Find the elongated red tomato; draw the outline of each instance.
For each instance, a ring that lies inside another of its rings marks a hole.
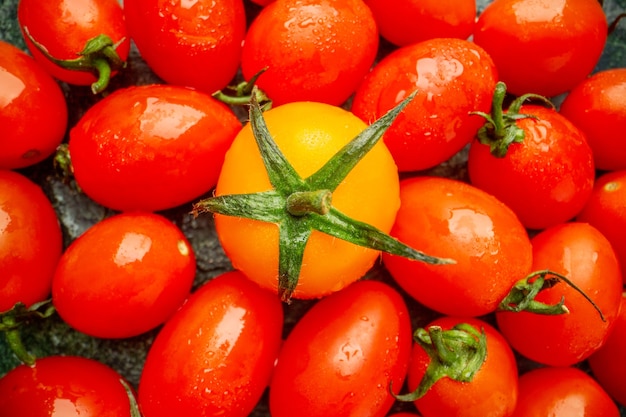
[[[156,84],[144,86],[132,86],[114,92],[90,108],[70,132],[69,149],[77,183],[87,195],[97,202],[107,207],[123,211],[138,210],[155,211],[173,207],[187,202],[205,193],[215,186],[225,154],[236,134],[241,128],[241,124],[231,109],[206,94],[183,87]]]
[[[165,325],[156,338],[148,353],[139,384],[139,404],[144,417],[170,417],[175,415],[204,417],[222,415],[234,417],[245,417],[249,415],[268,385],[281,342],[283,315],[280,299],[249,280],[240,272],[232,271],[216,277],[198,289],[172,318]]]

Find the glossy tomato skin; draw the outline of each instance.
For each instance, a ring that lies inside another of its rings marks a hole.
[[[156,85],[133,86],[118,90],[97,103],[88,110],[70,132],[69,148],[76,181],[85,194],[104,206],[121,211],[143,210],[156,211],[173,207],[187,202],[207,192],[215,186],[225,153],[237,133],[241,128],[241,124],[230,108],[205,94],[182,86]]]
[[[590,375],[575,367],[542,367],[528,372],[520,376],[519,383],[519,401],[513,417],[540,416],[574,416],[583,415],[587,417],[618,417],[620,413],[616,405],[602,388]]]
[[[34,303],[46,300],[49,296],[53,274],[62,252],[63,246],[62,232],[53,206],[41,188],[22,174],[12,171],[0,170],[0,269],[2,273],[0,289],[0,313],[10,309],[19,301],[29,306]]]
[[[0,141],[0,169],[14,169],[26,167],[40,162],[51,155],[64,138],[68,122],[67,102],[60,86],[32,58],[16,47],[4,41],[0,41],[0,121],[3,131]]]
[[[201,417],[219,415],[238,417],[248,416],[260,398],[269,381],[280,346],[283,321],[282,304],[277,296],[261,288],[237,271],[232,271],[219,276],[206,283],[195,292],[184,305],[165,325],[156,338],[148,353],[139,384],[139,404],[144,417],[183,415]]]
[[[417,89],[416,97],[399,115],[383,137],[401,171],[416,171],[431,168],[450,158],[472,140],[482,122],[468,113],[474,111],[489,111],[493,93],[497,80],[497,72],[493,62],[483,49],[471,42],[461,39],[437,38],[399,48],[381,60],[366,77],[357,90],[351,108],[352,112],[368,123],[372,123]]]
[[[70,326],[84,333],[101,338],[123,338],[139,335],[163,323],[174,313],[189,295],[196,271],[195,256],[192,248],[180,229],[164,217],[151,213],[121,213],[97,223],[76,239],[64,252],[56,269],[52,284],[52,299],[58,313]]]
[[[366,4],[370,7],[375,18],[381,35],[390,42],[398,46],[403,46],[434,38],[452,38],[467,39],[473,32],[477,10],[475,0],[466,0],[451,2],[443,2],[434,0],[420,1],[384,0],[365,0]]]
[[[299,320],[288,336],[281,350],[270,386],[270,412],[273,417],[299,416],[306,417],[335,415],[381,417],[386,415],[395,400],[388,391],[391,382],[395,388],[402,386],[407,368],[411,345],[411,325],[407,307],[398,292],[382,282],[369,280],[354,283],[342,290],[319,301]]]
[[[621,265],[622,277],[626,281],[626,233],[623,232],[626,230],[626,170],[610,172],[605,173],[597,178],[592,193],[584,207],[578,215],[576,219],[582,222],[586,222],[590,224],[600,231],[610,242]]]
[[[471,145],[468,156],[468,171],[471,183],[500,199],[515,212],[524,226],[530,229],[543,229],[572,219],[583,208],[593,189],[595,173],[592,151],[583,132],[555,110],[536,105],[528,105],[521,108],[520,113],[535,117],[518,120],[515,124],[525,132],[523,142],[512,144],[503,158],[492,156],[488,145],[481,144],[476,138]]]
[[[20,0],[18,4],[18,18],[26,44],[31,54],[44,69],[55,78],[71,84],[82,85],[89,85],[96,81],[96,77],[92,72],[64,69],[46,57],[33,43],[26,34],[25,30],[55,58],[63,60],[71,60],[76,59],[85,47],[87,41],[101,34],[109,36],[115,45],[119,41],[116,51],[122,61],[126,60],[130,47],[130,38],[127,33],[122,8],[118,0],[53,0],[42,2],[35,0]]]
[[[299,101],[314,101],[337,105],[344,103],[355,90],[374,62],[377,52],[379,39],[376,23],[370,10],[362,0],[341,0],[326,2],[311,0],[277,0],[264,7],[251,24],[245,38],[241,65],[245,79],[249,79],[263,69],[267,67],[256,83],[273,101],[275,105]]]
[[[181,2],[170,0],[124,0],[124,12],[128,30],[142,57],[156,74],[166,82],[170,84],[192,87],[210,94],[227,86],[234,77],[240,64],[242,44],[246,29],[246,17],[242,0],[203,0],[192,2]]]
[[[606,17],[599,2],[594,0],[553,0],[543,1],[539,8],[535,0],[495,0],[488,5],[478,17],[474,33],[474,41],[489,53],[497,66],[500,78],[507,86],[508,91],[515,95],[534,93],[550,97],[566,92],[582,81],[591,73],[600,57],[607,38],[607,24]]]
[[[303,179],[318,170],[342,147],[366,128],[365,124],[351,113],[338,107],[322,103],[298,102],[275,107],[263,113],[267,126],[279,148]],[[371,225],[385,232],[390,230],[400,203],[398,195],[398,173],[393,159],[381,140],[355,167],[332,194],[332,205],[344,214]],[[379,257],[379,252],[352,244],[314,230],[307,243],[299,281],[292,296],[296,298],[318,298],[339,290],[360,278],[370,269]],[[220,242],[233,265],[263,287],[278,291],[278,227],[274,224],[216,214],[215,223]],[[238,134],[226,156],[216,189],[216,195],[250,193],[272,189],[249,124]]]
[[[524,312],[497,312],[496,317],[499,328],[514,349],[522,355],[538,363],[553,366],[570,366],[583,361],[602,346],[618,316],[622,290],[622,280],[618,262],[608,240],[596,229],[586,223],[570,222],[548,228],[533,237],[533,270],[538,271],[548,269],[567,276],[572,282],[591,298],[604,315],[605,322],[594,308],[581,294],[565,283],[560,283],[539,293],[534,299],[549,304],[557,304],[564,296],[564,302],[570,313],[550,316]]]
[[[420,176],[402,180],[400,187],[401,206],[390,234],[408,245],[438,257],[450,258],[457,263],[446,265],[429,265],[393,255],[383,254],[384,265],[398,284],[420,303],[443,314],[463,316],[478,316],[493,312],[515,282],[530,273],[532,260],[532,248],[526,231],[513,212],[496,198],[469,184],[446,178]]]
[[[560,113],[569,119],[584,132],[589,144],[593,151],[596,168],[602,170],[626,170],[626,149],[622,136],[614,134],[626,129],[626,68],[615,68],[597,72],[574,87],[565,98],[560,107]]]
[[[453,416],[462,417],[507,417],[511,416],[516,405],[518,394],[518,373],[517,366],[513,352],[504,338],[494,327],[481,319],[444,316],[425,326],[426,330],[431,326],[440,326],[444,331],[448,330],[461,323],[467,323],[480,332],[484,331],[487,343],[487,353],[486,360],[475,375],[471,382],[460,382],[447,378],[443,378],[438,381],[427,391],[425,395],[415,401],[415,405],[423,417]],[[414,344],[412,351],[408,374],[408,387],[411,391],[416,389],[422,379],[430,360],[425,350],[418,344]]]
[[[130,401],[120,375],[113,369],[95,360],[76,356],[49,356],[37,360],[33,366],[20,365],[9,372],[0,379],[0,409],[5,416],[71,417],[94,416],[105,417],[117,417],[130,415]]]

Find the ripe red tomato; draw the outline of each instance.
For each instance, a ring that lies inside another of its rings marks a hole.
[[[82,70],[70,69],[56,63],[39,50],[31,40],[28,34],[54,58],[60,60],[74,60],[80,57],[89,40],[101,34],[108,36],[113,45],[110,49],[117,53],[120,62],[126,61],[130,47],[130,39],[127,34],[122,7],[118,0],[50,0],[43,2],[36,0],[20,0],[18,4],[18,19],[28,48],[32,55],[45,70],[57,79],[76,85],[88,85],[97,82],[102,61],[107,59],[104,52],[93,59],[101,59],[99,64],[86,59]]]
[[[240,64],[242,45],[246,29],[246,17],[242,0],[208,0],[186,1],[160,0],[124,0],[124,12],[128,30],[142,57],[156,74],[169,84],[193,87],[210,94],[227,86],[236,74]]]
[[[53,273],[62,253],[62,233],[54,208],[40,187],[21,174],[12,171],[0,170],[0,270],[2,274],[0,281],[0,312],[11,309],[18,301],[28,306],[49,298]]]
[[[573,416],[598,417],[619,417],[620,413],[616,405],[609,396],[592,377],[578,368],[570,367],[541,367],[527,372],[519,377],[519,398],[518,405],[512,417],[542,416],[568,417]]]
[[[75,356],[49,356],[37,360],[33,366],[19,365],[0,379],[0,408],[3,416],[72,417],[92,416],[107,417],[129,416],[131,407],[129,396],[122,382],[122,376],[110,367],[91,359]]]
[[[607,38],[608,26],[602,7],[597,0],[543,0],[540,5],[534,0],[493,0],[478,17],[473,38],[474,42],[486,50],[495,62],[500,78],[507,86],[509,91],[515,95],[534,93],[550,97],[566,92],[582,81],[591,73],[598,61],[602,52]]]
[[[459,39],[442,39],[438,38],[399,48],[381,60],[367,76],[357,90],[351,108],[352,112],[368,123],[373,122],[417,89],[416,96],[399,115],[383,136],[383,140],[390,150],[400,171],[413,171],[431,168],[448,159],[471,141],[482,123],[468,113],[472,111],[489,111],[497,77],[493,62],[483,49],[471,42]]]
[[[245,38],[241,65],[244,77],[248,80],[260,71],[267,67],[256,83],[269,97],[275,105],[298,101],[315,101],[341,106],[355,90],[374,62],[379,40],[375,19],[367,6],[362,0],[340,0],[329,2],[321,2],[313,0],[277,0],[264,7],[251,24]]]
[[[400,186],[401,206],[390,234],[411,247],[420,248],[433,256],[453,259],[457,263],[448,265],[429,265],[393,255],[383,254],[383,262],[397,283],[415,299],[426,306],[444,314],[463,316],[478,316],[493,312],[515,283],[531,272],[532,248],[526,231],[513,212],[496,198],[466,183],[445,178],[419,176],[402,180]]]
[[[471,145],[468,156],[468,171],[471,183],[496,197],[510,207],[517,215],[524,226],[531,229],[544,229],[571,219],[583,208],[593,189],[595,174],[592,151],[587,142],[584,134],[573,124],[555,110],[537,105],[523,105],[518,113],[535,116],[515,121],[515,126],[524,132],[523,142],[511,144],[504,157],[496,157],[490,153],[490,145],[482,144],[476,138]]]
[[[452,38],[467,39],[473,32],[477,10],[475,0],[459,0],[452,2],[439,1],[435,0],[419,1],[387,0],[365,0],[366,4],[370,7],[375,18],[381,35],[390,42],[399,46],[403,46],[434,38]]]
[[[211,280],[195,292],[183,306],[165,325],[156,338],[148,353],[140,380],[138,401],[144,417],[199,416],[227,415],[233,417],[247,417],[260,398],[268,384],[280,346],[283,321],[283,313],[280,299],[275,295],[261,288],[237,271],[231,271]]]
[[[407,308],[400,294],[381,281],[365,280],[355,283],[319,301],[298,321],[288,336],[281,350],[271,382],[269,397],[270,412],[273,417],[354,416],[365,416],[384,417],[394,402],[389,390],[390,385],[401,387],[405,377],[411,346],[411,325]]]
[[[2,131],[0,138],[0,169],[18,169],[35,164],[52,155],[64,137],[68,122],[68,114],[66,100],[60,87],[30,56],[7,42],[0,41],[0,124]]]
[[[604,316],[604,321],[591,303],[572,287],[562,282],[541,292],[535,297],[536,301],[554,305],[563,298],[569,313],[557,315],[543,315],[526,312],[496,312],[498,326],[513,348],[522,355],[536,362],[553,366],[567,366],[576,364],[582,361],[602,346],[618,316],[622,291],[622,279],[617,259],[607,239],[596,229],[585,223],[570,222],[548,228],[533,237],[533,270],[538,271],[547,269],[564,275],[592,299]]]
[[[138,210],[155,211],[173,207],[187,202],[207,192],[215,186],[226,151],[242,126],[231,109],[206,94],[187,88],[166,85],[128,86],[116,91],[97,103],[88,110],[70,132],[69,149],[76,181],[85,194],[104,206],[123,211]]]
[[[614,133],[626,130],[626,68],[615,68],[596,73],[573,88],[561,104],[560,112],[584,132],[589,144],[593,151],[596,168],[603,170],[626,170],[626,145],[622,136]]]
[[[139,335],[161,324],[175,312],[188,296],[195,276],[196,267],[194,252],[182,232],[166,218],[152,213],[121,213],[97,223],[71,243],[61,257],[55,272],[52,284],[52,299],[58,313],[70,326],[84,333],[101,338],[123,338]]]

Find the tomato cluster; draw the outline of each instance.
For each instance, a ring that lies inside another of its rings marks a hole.
[[[11,0],[6,5],[15,36],[0,33],[0,331],[0,397],[0,414],[50,416],[307,416],[617,416],[625,414],[626,284],[626,63],[611,55],[610,43],[621,43],[617,0],[380,1],[376,0],[48,0]]]

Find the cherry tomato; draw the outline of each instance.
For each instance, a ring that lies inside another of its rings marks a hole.
[[[19,173],[0,169],[0,269],[2,273],[0,280],[0,312],[11,309],[18,301],[28,306],[48,298],[55,268],[61,255],[63,243],[61,230],[54,208],[41,188],[26,177]]]
[[[626,130],[626,68],[615,68],[596,73],[573,88],[561,104],[560,112],[584,132],[589,144],[593,151],[596,168],[603,170],[626,170],[626,149],[621,136],[613,133]]]
[[[489,111],[497,77],[496,70],[492,60],[480,47],[466,40],[436,38],[399,48],[381,60],[368,75],[356,91],[351,110],[368,124],[377,119],[411,93],[417,90],[417,95],[398,117],[383,137],[401,171],[415,171],[431,168],[448,159],[471,141],[482,123],[468,113],[472,111]]]
[[[276,417],[300,416],[304,417],[338,415],[345,416],[385,416],[394,402],[389,390],[390,384],[397,387],[402,386],[407,368],[411,345],[411,325],[407,308],[400,294],[381,281],[365,280],[354,283],[342,290],[319,301],[298,321],[288,336],[280,352],[270,387],[269,401],[271,416]]]
[[[468,156],[468,171],[471,183],[496,197],[509,206],[517,215],[524,226],[531,229],[543,229],[570,220],[583,208],[593,189],[595,174],[592,151],[587,142],[584,133],[555,110],[537,105],[523,105],[518,113],[533,117],[515,121],[516,126],[524,132],[523,142],[511,144],[503,157],[496,157],[490,153],[490,147],[480,143],[476,138],[471,145]]]
[[[31,57],[11,44],[0,40],[0,124],[2,128],[2,134],[0,138],[0,169],[15,169],[33,165],[52,155],[64,137],[68,122],[67,104],[61,88]]]
[[[519,381],[519,398],[518,405],[512,417],[540,416],[569,417],[574,416],[597,417],[619,417],[620,413],[616,405],[607,394],[593,378],[578,368],[570,367],[544,367],[532,370],[520,376]]]
[[[570,222],[548,228],[533,237],[533,270],[550,270],[565,276],[592,300],[602,313],[604,321],[591,302],[571,286],[563,282],[542,291],[535,297],[536,301],[548,304],[556,304],[563,298],[569,314],[543,315],[526,312],[497,312],[496,316],[499,329],[518,353],[538,363],[554,366],[567,366],[576,364],[582,361],[603,345],[618,315],[622,290],[622,279],[617,259],[607,239],[596,229],[585,223]]]
[[[241,128],[241,123],[229,108],[206,94],[183,87],[163,85],[130,86],[116,91],[90,107],[70,132],[69,148],[76,181],[85,194],[104,206],[123,211],[138,210],[155,211],[173,207],[187,202],[207,192],[215,186],[225,153],[237,133]]]
[[[477,316],[493,312],[515,283],[531,272],[532,248],[526,231],[513,212],[496,198],[466,183],[446,178],[419,176],[402,180],[400,187],[401,206],[390,234],[411,247],[419,248],[432,255],[456,260],[454,265],[429,265],[393,255],[383,254],[383,262],[395,281],[415,299],[429,308],[448,315]]]
[[[486,50],[495,62],[500,78],[508,87],[509,92],[515,95],[534,93],[550,97],[566,92],[582,81],[591,73],[598,61],[605,45],[608,31],[606,17],[598,0],[547,0],[539,4],[534,0],[493,0],[477,18],[473,41]]]
[[[475,318],[443,317],[435,320],[425,327],[440,326],[444,331],[448,330],[461,323],[467,324],[485,334],[487,354],[486,358],[470,382],[462,382],[446,377],[440,379],[420,398],[414,402],[422,417],[452,416],[463,417],[507,417],[511,415],[517,403],[518,385],[518,373],[517,366],[513,352],[504,338],[497,330],[486,322]],[[413,346],[408,373],[408,387],[411,392],[418,387],[431,361],[430,357],[422,346],[417,343]]]
[[[587,222],[599,230],[610,242],[620,263],[623,279],[626,280],[626,233],[623,232],[626,230],[626,171],[622,170],[603,174],[597,178],[592,193],[583,209],[577,216],[577,220],[583,222]]]
[[[121,338],[139,335],[161,324],[174,313],[188,296],[195,276],[196,269],[194,252],[184,235],[173,223],[159,215],[151,213],[121,213],[97,223],[71,243],[62,256],[55,272],[52,284],[52,299],[58,313],[70,326],[84,333],[100,338]]]
[[[279,298],[256,285],[237,271],[231,271],[211,280],[194,293],[184,305],[165,325],[156,338],[148,353],[139,384],[139,404],[144,417],[169,417],[175,415],[195,416],[226,415],[234,417],[247,417],[260,398],[268,384],[280,346],[283,321],[283,312]]]
[[[227,86],[236,74],[240,64],[242,45],[246,29],[246,17],[242,0],[203,0],[193,1],[155,0],[124,0],[124,10],[128,30],[142,57],[153,71],[167,83],[192,87],[210,94]]]
[[[339,105],[348,99],[372,65],[376,56],[379,39],[375,20],[367,5],[361,0],[340,0],[329,2],[322,2],[311,0],[278,0],[264,7],[251,24],[245,38],[241,65],[244,77],[248,80],[263,69],[267,67],[256,83],[272,100],[275,105],[298,101],[315,101]]]
[[[122,382],[122,376],[111,368],[95,360],[76,356],[49,356],[37,360],[34,366],[20,365],[9,372],[0,379],[0,409],[3,415],[10,416],[65,417],[76,417],[89,416],[110,417],[129,416],[131,407],[129,396]]]
[[[375,18],[381,35],[394,45],[403,46],[434,38],[452,38],[467,39],[473,32],[477,10],[475,0],[466,0],[451,2],[445,2],[433,0],[424,1],[380,0],[365,0],[366,4],[370,7]]]

